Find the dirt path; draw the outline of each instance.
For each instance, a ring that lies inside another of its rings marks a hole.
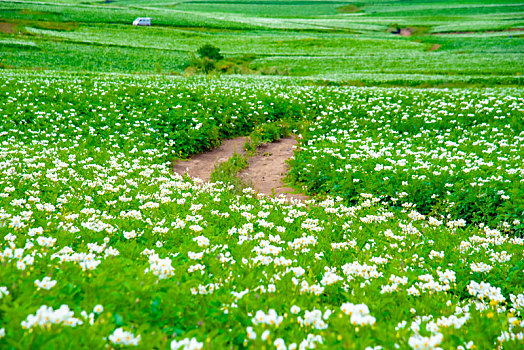
[[[246,137],[239,137],[234,139],[223,140],[222,144],[218,147],[210,151],[196,155],[186,161],[180,161],[175,164],[173,168],[173,171],[181,175],[187,174],[192,177],[201,179],[204,181],[210,181],[211,172],[214,170],[215,164],[223,162],[229,159],[236,152],[243,155],[246,154],[243,147],[246,141]]]
[[[284,184],[282,180],[287,175],[288,167],[285,161],[293,156],[293,149],[297,142],[294,137],[288,137],[272,143],[262,145],[257,149],[257,153],[248,161],[249,165],[248,168],[240,172],[241,178],[251,184],[257,193],[262,193],[268,195],[277,194],[275,195],[283,194],[289,199],[297,199],[306,200],[310,198],[302,194],[293,194],[294,190]]]
[[[289,199],[298,199],[305,200],[310,199],[306,196],[301,194],[295,194],[293,189],[285,186],[282,180],[286,175],[288,168],[286,160],[293,156],[293,151],[294,147],[297,143],[294,137],[288,137],[272,143],[261,145],[257,150],[256,154],[248,160],[249,165],[247,169],[242,170],[239,175],[242,179],[252,186],[258,192],[269,196],[273,194],[279,195],[282,194]],[[215,164],[223,162],[227,160],[236,152],[245,155],[243,146],[246,141],[246,137],[239,137],[234,139],[224,140],[219,147],[211,151],[196,155],[186,161],[179,161],[173,166],[173,171],[181,175],[187,174],[192,177],[201,179],[209,182],[211,173],[214,170]]]

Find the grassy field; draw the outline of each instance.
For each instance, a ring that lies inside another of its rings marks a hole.
[[[395,349],[521,349],[524,337],[524,95],[522,75],[524,56],[524,5],[514,1],[384,1],[362,2],[305,0],[277,1],[47,0],[37,1],[0,0],[0,349],[270,349],[285,350],[326,349],[382,350]],[[311,197],[303,202],[254,192],[234,172],[249,171],[249,160],[238,154],[216,167],[210,183],[173,173],[174,163],[219,146],[224,139],[245,136],[247,153],[254,153],[257,143],[293,133],[297,141],[284,185]],[[208,42],[220,48],[223,58],[196,54]],[[137,16],[152,16],[152,27],[135,27],[130,24]]]

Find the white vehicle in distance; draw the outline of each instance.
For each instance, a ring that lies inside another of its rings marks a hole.
[[[151,18],[147,17],[139,17],[133,21],[133,25],[136,26],[151,26]]]

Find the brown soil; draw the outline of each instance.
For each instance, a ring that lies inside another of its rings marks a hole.
[[[226,161],[236,152],[243,155],[246,154],[243,147],[246,141],[246,137],[239,137],[234,139],[224,140],[220,146],[210,151],[196,155],[186,161],[179,161],[173,166],[173,171],[181,175],[187,174],[192,177],[201,179],[204,181],[209,181],[211,174],[216,164]]]
[[[432,45],[429,49],[426,50],[429,52],[438,50],[441,46],[441,44],[436,44]]]
[[[269,196],[274,195],[283,195],[288,199],[295,199],[306,200],[310,198],[302,194],[294,194],[294,189],[287,187],[283,182],[283,178],[287,175],[288,167],[285,161],[293,156],[293,150],[297,142],[294,137],[288,137],[272,143],[262,145],[258,147],[255,155],[248,160],[249,167],[240,172],[240,178],[254,188],[256,192]],[[216,164],[226,161],[236,152],[240,154],[245,155],[243,147],[246,141],[246,137],[239,137],[234,139],[224,140],[219,147],[211,151],[196,155],[186,161],[179,161],[174,165],[173,171],[181,175],[187,174],[193,178],[198,178],[204,181],[209,181]]]
[[[399,34],[401,36],[406,37],[410,37],[412,35],[413,31],[413,29],[411,28],[401,28]]]
[[[297,142],[294,137],[284,138],[272,143],[261,145],[257,150],[256,154],[248,160],[249,165],[247,169],[243,170],[240,175],[242,179],[252,185],[256,192],[268,195],[278,195],[282,194],[289,199],[295,199],[306,200],[310,198],[302,194],[295,194],[293,188],[287,187],[283,182],[283,178],[287,175],[288,167],[285,161],[293,156],[293,150]]]
[[[0,32],[10,34],[15,33],[15,29],[17,25],[18,24],[5,22],[0,22]]]

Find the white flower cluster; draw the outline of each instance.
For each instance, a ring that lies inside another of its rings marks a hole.
[[[191,292],[194,296],[199,294],[201,295],[212,294],[215,290],[219,289],[221,285],[218,283],[209,283],[211,284],[203,285],[199,284],[198,288],[191,288]]]
[[[376,320],[375,318],[369,314],[369,310],[366,304],[359,304],[355,305],[351,303],[344,303],[341,307],[341,311],[347,315],[351,315],[350,322],[354,325],[362,325],[360,326],[369,325],[374,325]]]
[[[296,321],[302,326],[311,326],[319,330],[328,329],[328,324],[324,321],[327,321],[332,312],[329,309],[324,312],[324,315],[319,309],[315,309],[311,311],[306,310],[303,318],[299,316]]]
[[[101,262],[101,260],[97,260],[97,255],[91,252],[89,253],[75,253],[72,248],[66,246],[56,253],[51,256],[52,259],[58,258],[60,261],[60,263],[65,262],[71,262],[78,263],[82,270],[94,270]]]
[[[289,247],[292,249],[296,250],[303,249],[309,246],[313,246],[317,244],[317,239],[313,236],[302,236],[304,237],[297,238],[292,242],[288,242]]]
[[[352,280],[356,276],[361,277],[365,279],[378,278],[383,276],[382,272],[378,273],[376,265],[368,265],[365,263],[361,264],[357,261],[352,263],[348,263],[342,266],[342,270],[344,274],[348,277],[348,280]]]
[[[166,279],[170,277],[174,276],[174,269],[172,265],[172,262],[170,258],[160,258],[158,254],[154,253],[149,256],[149,261],[150,267],[145,270],[145,274],[150,271],[155,275],[159,277],[159,279]]]
[[[472,295],[477,297],[478,299],[483,300],[485,297],[491,301],[497,302],[499,303],[505,301],[505,297],[503,296],[500,288],[491,286],[488,282],[482,282],[478,283],[474,281],[470,281],[469,285],[467,287],[468,292]]]
[[[198,246],[201,247],[205,247],[209,246],[210,242],[209,239],[204,236],[200,235],[202,236],[200,236],[193,238],[193,241],[197,242]]]
[[[67,305],[62,305],[58,310],[53,310],[53,308],[46,305],[42,305],[37,311],[34,315],[29,315],[21,324],[23,329],[29,329],[36,326],[45,327],[49,326],[53,324],[59,324],[74,327],[83,323],[80,319],[74,317],[74,312],[70,310]]]
[[[331,271],[326,271],[326,273],[324,274],[322,279],[320,283],[324,286],[328,285],[332,285],[338,282],[343,280],[343,278],[339,276],[335,273]]]
[[[127,346],[131,345],[133,346],[137,346],[140,341],[141,337],[140,335],[139,335],[135,337],[131,332],[125,331],[121,328],[117,328],[109,337],[110,342],[116,345],[122,345]]]
[[[9,295],[9,291],[8,291],[7,287],[3,286],[1,287],[0,288],[0,299],[1,299],[5,296]]]
[[[412,349],[419,350],[443,350],[439,346],[443,339],[443,335],[439,333],[435,335],[429,337],[425,337],[418,334],[411,336],[408,342]]]
[[[49,290],[50,289],[56,285],[56,280],[51,280],[51,278],[49,277],[45,277],[41,280],[43,281],[37,280],[35,280],[35,285],[36,287]]]
[[[53,247],[56,242],[56,238],[50,237],[39,236],[37,239],[37,242],[40,246],[45,247]]]
[[[252,319],[253,325],[264,324],[277,326],[281,325],[280,324],[283,320],[283,316],[278,316],[278,315],[274,309],[270,309],[267,314],[262,311],[263,310],[258,310],[255,315]]]
[[[480,262],[478,263],[471,263],[470,266],[471,270],[474,272],[482,273],[487,272],[489,272],[493,267],[484,263]]]
[[[123,211],[119,214],[123,218],[132,218],[137,220],[141,220],[142,219],[142,215],[140,211],[138,210],[131,210],[127,212]]]
[[[520,293],[522,294],[513,295],[515,294],[510,294],[510,299],[512,304],[513,310],[513,312],[515,312],[519,315],[520,315],[522,311],[524,314],[524,293]],[[1,287],[0,289],[0,296],[1,294]]]
[[[203,348],[203,344],[202,342],[198,342],[196,338],[186,338],[184,339],[179,341],[175,340],[172,341],[170,347],[171,345],[171,350],[177,350],[181,348],[183,349],[181,350],[199,350]]]
[[[314,294],[318,296],[322,294],[323,293],[325,288],[319,284],[313,284],[309,285],[309,283],[305,280],[304,280],[300,283],[301,289],[300,287],[300,292],[301,294],[308,293]],[[294,284],[298,284],[298,280],[294,277],[293,276],[292,281]]]

